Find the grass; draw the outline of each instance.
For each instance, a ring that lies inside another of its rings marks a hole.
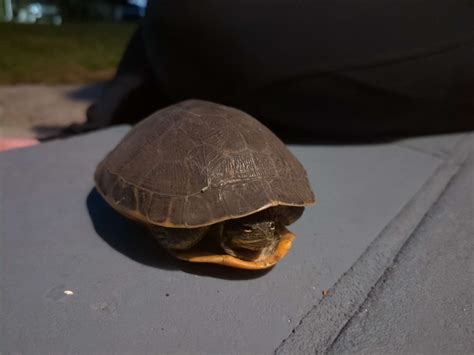
[[[41,83],[48,84],[71,83],[83,83],[106,80],[112,77],[125,47],[137,24],[109,24],[105,23],[83,24],[64,24],[60,26],[4,24],[0,23],[0,84]]]

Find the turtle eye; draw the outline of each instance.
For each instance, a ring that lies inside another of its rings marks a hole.
[[[275,223],[274,222],[270,222],[269,226],[270,230],[275,230]]]
[[[246,233],[251,233],[253,231],[251,227],[248,226],[244,226],[243,232],[244,231]]]

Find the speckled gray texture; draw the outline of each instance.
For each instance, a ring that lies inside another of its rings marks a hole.
[[[473,308],[474,290],[474,188],[474,160],[471,159],[453,180],[445,192],[429,212],[407,244],[402,249],[393,266],[388,269],[357,314],[348,324],[331,348],[330,353],[338,354],[345,353],[373,354],[380,353],[414,354],[474,354],[474,312]]]
[[[176,261],[163,252],[134,224],[121,218],[107,206],[93,189],[92,175],[96,164],[127,131],[125,126],[70,139],[0,154],[1,198],[1,317],[0,350],[7,352],[42,353],[48,352],[63,353],[117,352],[152,353],[271,353],[321,298],[321,291],[332,286],[421,187],[441,163],[441,159],[392,144],[368,146],[296,146],[291,149],[306,166],[320,204],[309,209],[292,228],[297,237],[294,247],[282,262],[268,272],[248,272]],[[75,294],[68,296],[63,290],[71,290]]]

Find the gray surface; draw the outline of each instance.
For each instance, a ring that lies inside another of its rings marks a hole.
[[[398,145],[403,146],[425,153],[430,154],[443,159],[449,158],[451,154],[453,154],[459,142],[467,135],[463,134],[447,134],[445,135],[437,135],[420,137],[404,139],[395,143]]]
[[[284,340],[277,349],[278,354],[305,354],[324,353],[328,350],[351,319],[358,311],[374,287],[394,261],[400,249],[412,236],[432,206],[436,202],[459,171],[470,152],[474,152],[474,136],[468,135],[458,141],[452,151],[452,155],[441,164],[437,170],[403,209],[386,227],[379,236],[375,239],[354,264],[337,282],[330,290],[330,295],[323,299],[306,314],[290,336]],[[377,336],[377,329],[372,329],[372,336]],[[469,205],[461,205],[456,208],[469,208]],[[456,209],[451,213],[457,213]]]
[[[349,323],[332,347],[331,353],[385,353],[450,354],[457,353],[470,354],[474,353],[474,313],[473,307],[474,293],[474,192],[473,188],[474,174],[474,160],[471,160],[460,172],[440,199],[429,212],[413,236],[402,250],[395,263],[385,274],[358,313]]]
[[[278,347],[276,353],[281,354],[304,354],[325,353],[331,346],[340,332],[356,313],[387,268],[391,266],[399,250],[410,237],[431,207],[437,200],[451,180],[459,170],[459,166],[456,162],[461,159],[466,150],[464,144],[458,148],[453,156],[444,162],[413,197],[367,248],[349,270],[342,275],[334,286],[330,289],[329,296],[324,298],[307,313],[290,335]]]
[[[429,178],[442,161],[438,158],[395,145],[320,147],[292,147],[295,153],[306,166],[320,203],[307,211],[292,229],[297,236],[296,244],[285,260],[267,273],[243,272],[209,266],[198,266],[172,260],[141,234],[142,230],[113,213],[92,190],[92,174],[96,164],[128,129],[121,127],[67,140],[0,154],[2,212],[1,255],[2,327],[0,342],[3,351],[40,352],[212,352],[217,353],[272,352],[315,304],[319,302],[322,290],[331,287]],[[74,296],[65,296],[64,289],[73,290]]]

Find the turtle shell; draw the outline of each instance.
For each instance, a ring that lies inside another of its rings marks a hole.
[[[98,166],[95,173],[96,188],[111,206],[127,217],[143,222],[167,227],[190,228],[205,226],[229,219],[242,217],[273,206],[303,206],[314,203],[314,197],[303,166],[286,147],[282,141],[261,123],[246,113],[226,106],[198,100],[188,100],[158,111],[136,125],[106,157]]]

